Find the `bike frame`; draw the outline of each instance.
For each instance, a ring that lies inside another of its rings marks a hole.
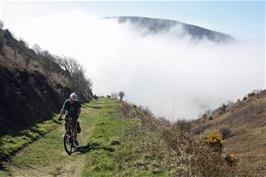
[[[65,127],[66,131],[64,137],[64,144],[65,150],[70,156],[71,154],[73,149],[75,148],[73,142],[74,138],[73,125],[73,118],[71,117],[66,116],[65,119]],[[70,145],[70,149],[67,148],[67,145]]]

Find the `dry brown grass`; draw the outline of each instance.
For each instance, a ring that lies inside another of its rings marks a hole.
[[[201,119],[194,122],[193,125],[193,131],[202,128],[200,127],[208,126],[208,128],[205,128],[198,137],[199,138],[211,132],[218,132],[225,127],[230,128],[231,132],[231,136],[225,139],[225,147],[224,152],[235,152],[239,160],[239,174],[242,176],[265,176],[266,174],[266,90],[256,94],[252,94],[244,100],[238,102],[233,104],[231,108],[226,110],[222,115],[217,116],[213,116],[212,120]]]
[[[235,176],[238,172],[237,166],[228,165],[224,159],[222,155],[220,150],[209,144],[204,141],[196,140],[192,134],[186,131],[182,131],[179,126],[170,123],[164,119],[156,119],[148,112],[139,107],[124,102],[120,104],[120,109],[126,117],[138,118],[141,120],[143,128],[147,131],[151,131],[156,133],[158,140],[162,143],[166,153],[168,161],[169,167],[174,166],[183,166],[183,170],[176,174],[176,176],[193,177],[216,177]]]
[[[57,87],[61,87],[67,84],[68,83],[68,79],[61,74],[63,73],[49,72],[48,74],[37,60],[27,58],[27,56],[20,54],[19,53],[15,54],[14,49],[10,48],[12,47],[4,46],[3,51],[4,55],[0,55],[0,65],[2,65],[12,70],[13,69],[19,68],[21,70],[26,70],[30,72],[35,72],[35,71],[39,72],[48,78],[50,83]]]

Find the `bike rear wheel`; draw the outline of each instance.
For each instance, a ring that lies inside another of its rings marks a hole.
[[[64,136],[64,145],[65,151],[69,154],[67,155],[71,155],[73,148],[73,139],[70,132],[66,132]]]

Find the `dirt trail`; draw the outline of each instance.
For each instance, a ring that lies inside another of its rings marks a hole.
[[[63,141],[64,128],[62,123],[62,125],[46,135],[42,138],[36,142],[30,145],[14,157],[13,157],[11,162],[7,166],[7,171],[3,172],[0,172],[0,177],[6,176],[25,177],[76,177],[81,176],[81,170],[83,166],[86,155],[85,156],[86,152],[75,151],[70,157],[64,150]],[[93,113],[94,111],[90,108],[83,108],[80,118],[81,125],[82,131],[78,138],[80,142],[80,147],[86,149],[89,139],[93,132],[95,127],[95,123]]]

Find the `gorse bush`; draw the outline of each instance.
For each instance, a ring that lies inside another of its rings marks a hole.
[[[222,152],[222,151],[224,144],[223,138],[217,133],[212,133],[204,137],[204,143],[208,145],[214,150],[218,152]]]
[[[237,157],[235,153],[231,152],[230,152],[226,154],[225,159],[227,163],[231,166],[235,166],[237,163],[239,159]]]

